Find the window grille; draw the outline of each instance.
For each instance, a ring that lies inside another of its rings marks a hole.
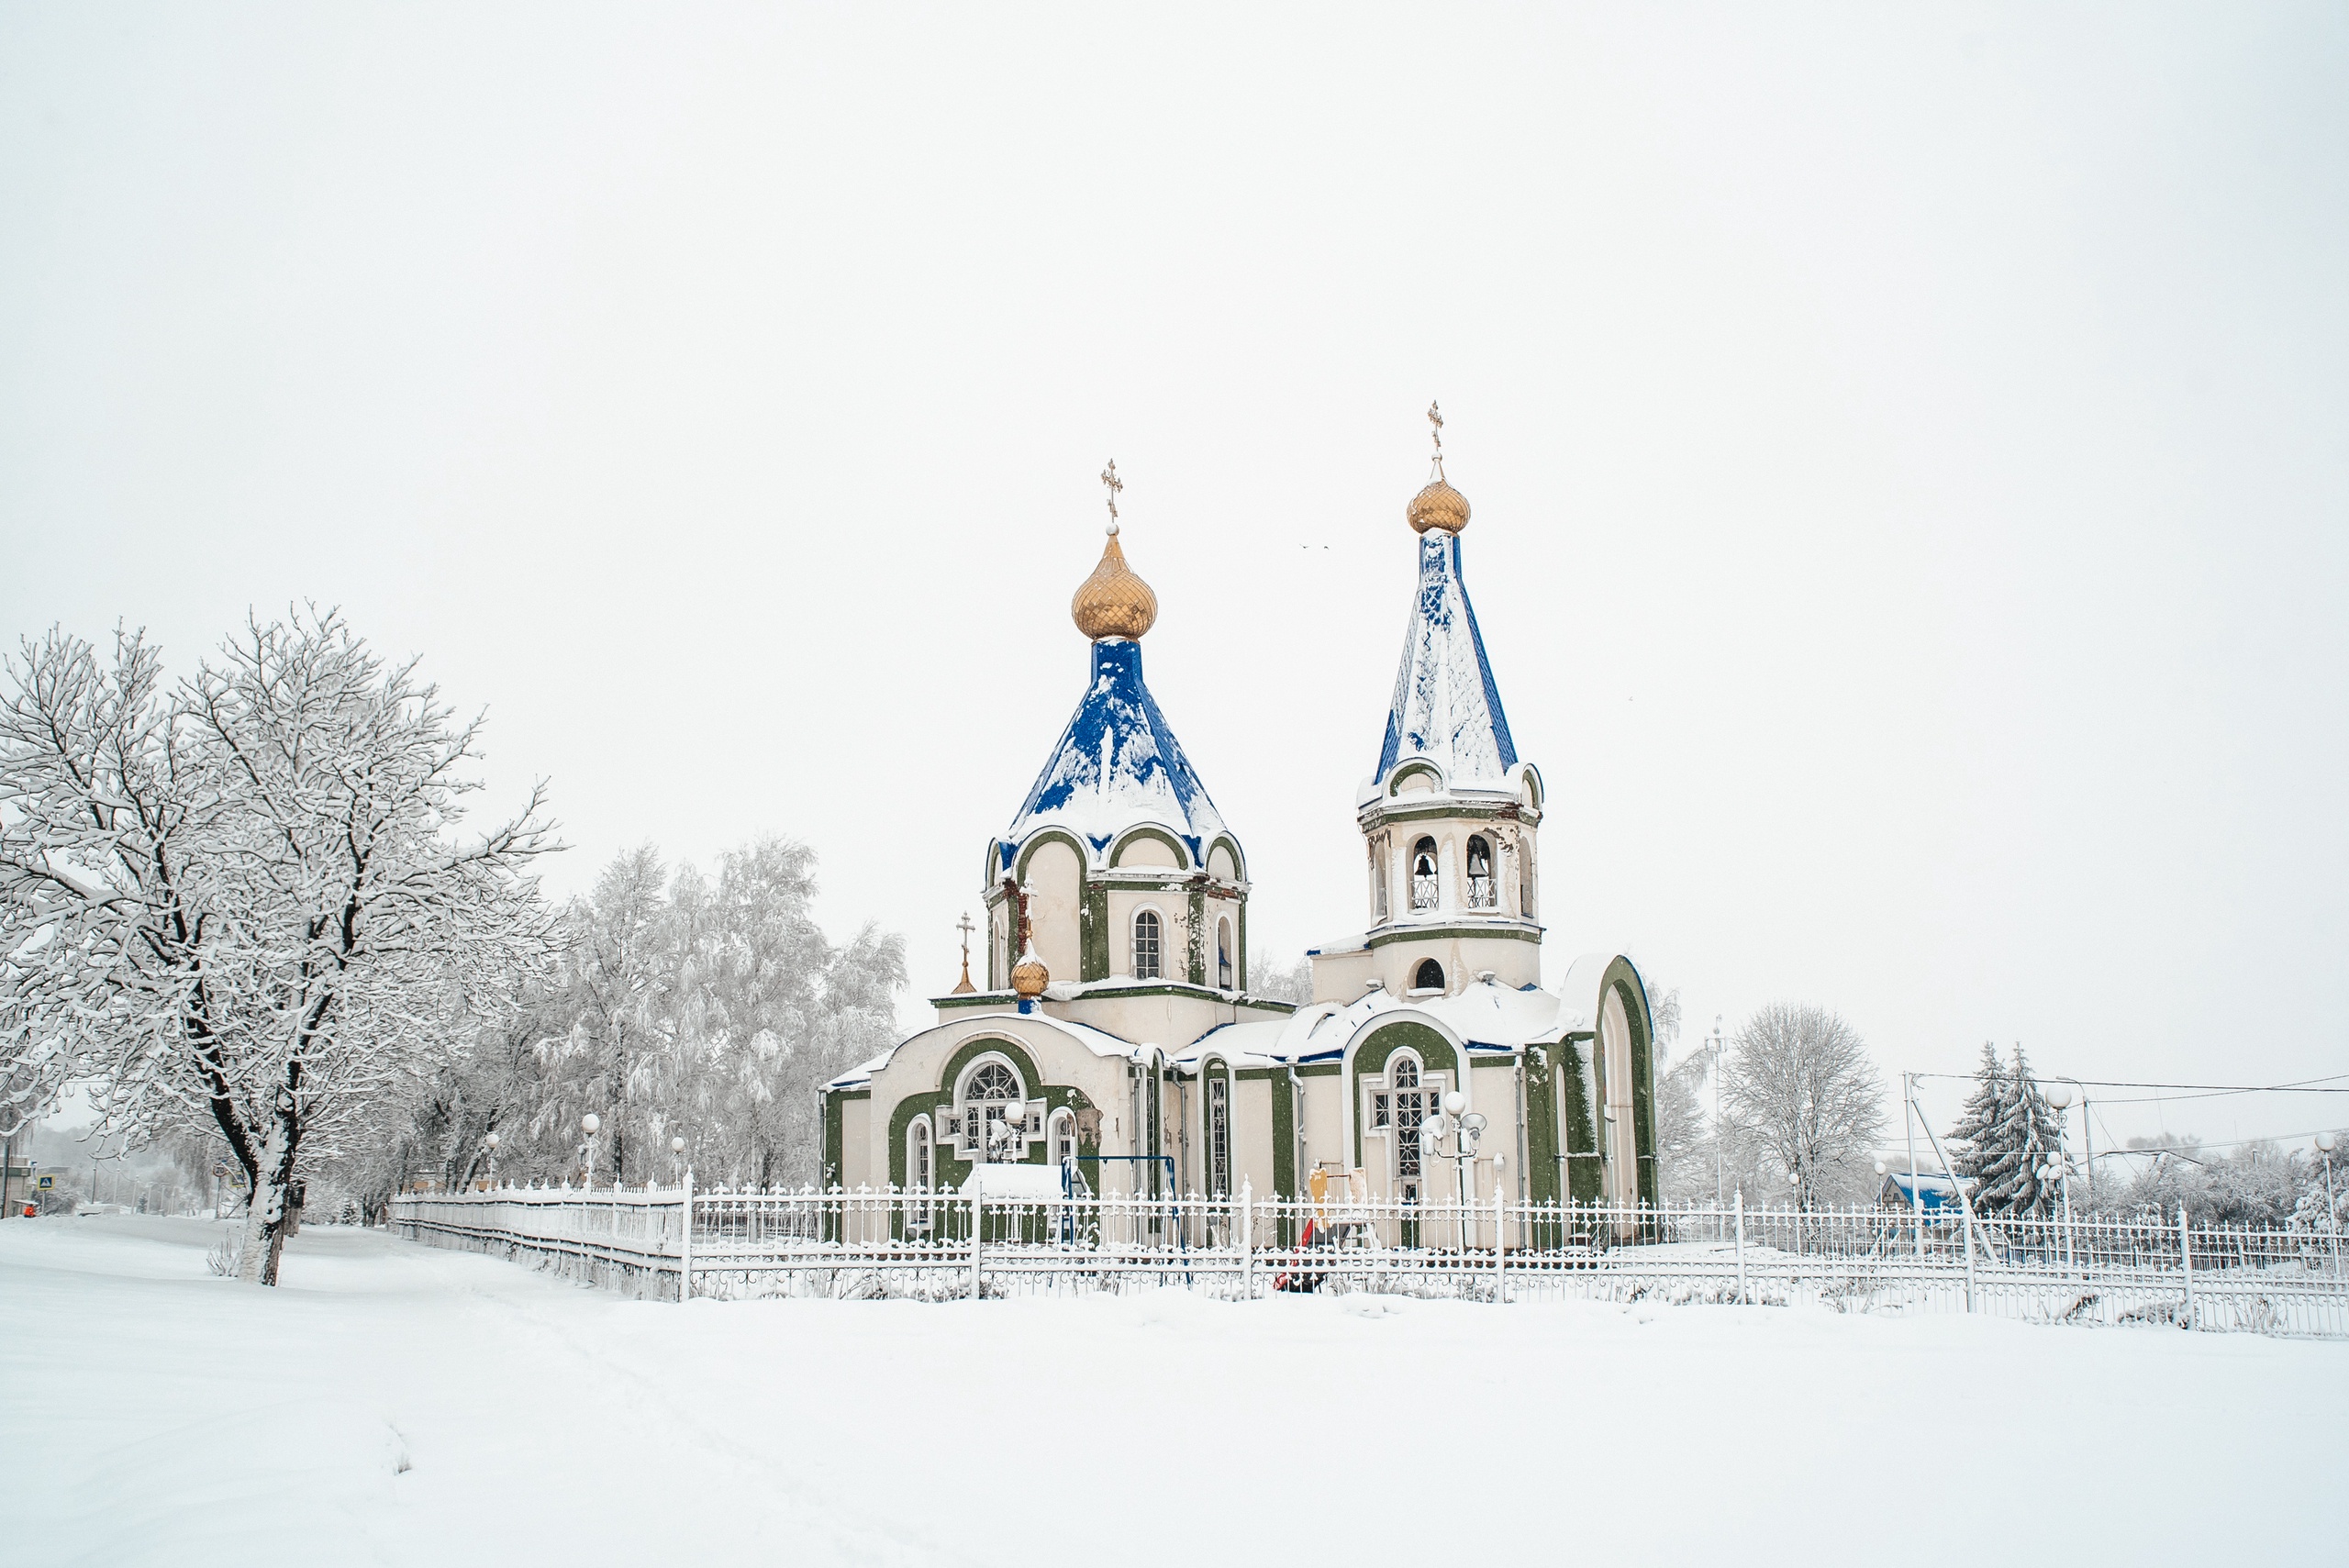
[[[1388,1074],[1392,1096],[1391,1126],[1394,1136],[1396,1172],[1398,1182],[1416,1183],[1421,1174],[1420,1123],[1440,1100],[1440,1089],[1431,1084],[1423,1085],[1419,1064],[1413,1059],[1404,1055],[1397,1059]]]
[[[1208,1088],[1208,1130],[1209,1162],[1210,1196],[1226,1197],[1230,1190],[1230,1171],[1229,1080],[1220,1073],[1209,1077]]]
[[[1154,911],[1143,910],[1135,914],[1133,925],[1134,973],[1137,979],[1161,978],[1162,927],[1160,917]]]

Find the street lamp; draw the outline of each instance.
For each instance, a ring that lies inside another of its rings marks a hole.
[[[1455,1089],[1444,1095],[1440,1108],[1421,1120],[1419,1130],[1423,1151],[1434,1158],[1446,1158],[1440,1145],[1445,1136],[1453,1137],[1453,1151],[1448,1156],[1455,1163],[1455,1188],[1461,1207],[1467,1207],[1466,1169],[1475,1157],[1477,1147],[1489,1123],[1482,1114],[1467,1110],[1468,1101],[1464,1092]]]
[[[1709,1077],[1712,1093],[1712,1117],[1709,1129],[1716,1154],[1716,1213],[1717,1229],[1720,1223],[1719,1212],[1724,1205],[1723,1188],[1722,1143],[1720,1133],[1720,1062],[1725,1045],[1722,1015],[1717,1015],[1713,1030],[1706,1042]]]
[[[673,1156],[674,1177],[682,1184],[682,1156],[685,1147],[685,1140],[681,1136],[673,1136],[670,1144]]]
[[[2327,1228],[2332,1239],[2332,1247],[2336,1279],[2341,1272],[2340,1239],[2338,1218],[2334,1205],[2332,1168],[2332,1155],[2338,1145],[2338,1135],[2331,1130],[2318,1132],[2314,1140],[2316,1147],[2323,1157],[2326,1180],[2326,1213]]]
[[[496,1151],[501,1141],[499,1134],[493,1130],[486,1133],[484,1141],[488,1156],[488,1177],[490,1186],[494,1189],[496,1184]]]
[[[601,1125],[600,1118],[592,1112],[582,1117],[580,1126],[585,1140],[583,1149],[584,1181],[588,1187],[592,1188],[595,1140]]]

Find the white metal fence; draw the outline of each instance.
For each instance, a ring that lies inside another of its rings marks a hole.
[[[1468,1207],[1279,1197],[1078,1196],[1049,1201],[893,1191],[699,1191],[678,1188],[521,1188],[395,1197],[390,1223],[407,1238],[522,1259],[641,1296],[944,1298],[1132,1291],[1174,1285],[1236,1300],[1284,1290],[1369,1291],[1491,1301],[1559,1299],[1828,1304],[1843,1310],[1980,1311],[2044,1322],[2144,1323],[2216,1329],[2349,1338],[2349,1290],[2336,1238],[2284,1230],[2194,1227],[2176,1218],[2006,1219],[1895,1209],[1629,1208],[1496,1202]]]

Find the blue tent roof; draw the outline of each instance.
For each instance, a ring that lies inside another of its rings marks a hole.
[[[1092,644],[1092,683],[1001,842],[1002,869],[1010,869],[1019,844],[1045,825],[1074,830],[1100,855],[1125,829],[1146,823],[1162,826],[1184,840],[1194,865],[1204,863],[1207,844],[1226,827],[1143,680],[1140,643],[1123,639],[1106,639]]]
[[[1449,784],[1499,785],[1518,757],[1463,578],[1458,535],[1433,528],[1419,539],[1419,585],[1413,604],[1377,772],[1382,779],[1400,762],[1422,756],[1441,766]]]

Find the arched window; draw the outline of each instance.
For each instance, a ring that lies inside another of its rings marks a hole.
[[[982,1062],[963,1082],[961,1108],[953,1120],[959,1157],[974,1162],[1015,1162],[1024,1157],[1027,1136],[1028,1107],[1023,1087],[1010,1066],[998,1059]]]
[[[1233,958],[1231,923],[1227,917],[1218,920],[1218,985],[1219,989],[1230,991],[1235,988],[1235,969]]]
[[[1437,846],[1432,837],[1421,837],[1415,845],[1412,853],[1411,885],[1411,907],[1415,910],[1433,909],[1440,902]]]
[[[908,1129],[907,1157],[907,1227],[909,1230],[925,1231],[930,1228],[930,1206],[928,1195],[933,1184],[933,1151],[931,1126],[928,1116],[915,1118]]]
[[[1206,1100],[1208,1173],[1210,1197],[1228,1197],[1230,1192],[1230,1079],[1219,1067],[1208,1070]]]
[[[1051,1120],[1048,1140],[1048,1152],[1053,1165],[1066,1166],[1077,1158],[1077,1144],[1074,1112],[1064,1107],[1054,1112]]]
[[[1497,887],[1493,873],[1493,860],[1489,843],[1482,835],[1470,837],[1467,845],[1468,905],[1475,908],[1491,908],[1497,906]]]
[[[1445,986],[1444,973],[1440,963],[1431,958],[1419,963],[1414,974],[1413,990],[1442,990]]]
[[[1156,911],[1145,909],[1136,913],[1133,921],[1133,973],[1137,979],[1157,979],[1162,975],[1162,921]]]

